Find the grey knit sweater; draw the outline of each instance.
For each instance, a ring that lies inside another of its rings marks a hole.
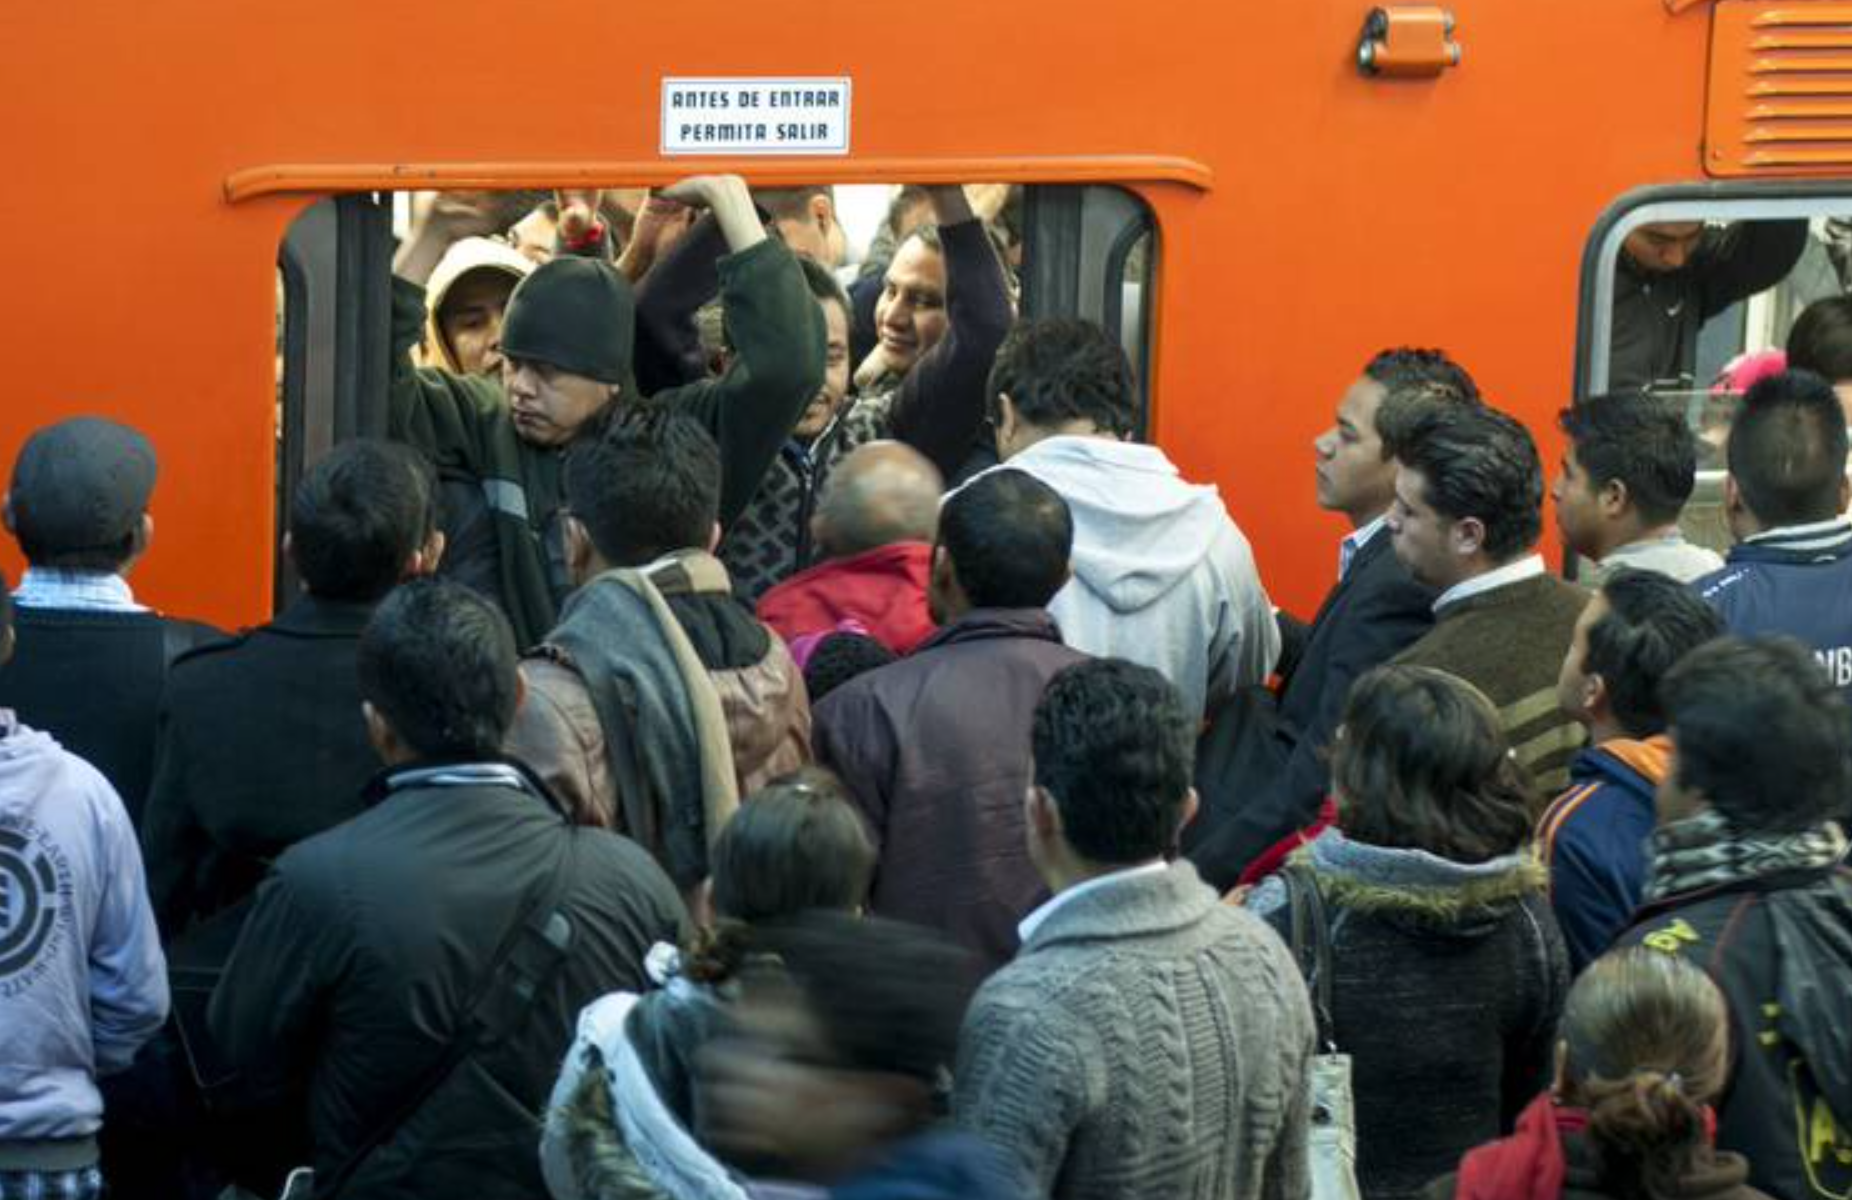
[[[953,1106],[958,1122],[1015,1157],[1039,1195],[1072,1200],[1299,1200],[1307,1195],[1307,1066],[1314,1034],[1306,991],[1286,948],[1265,924],[1240,909],[1222,905],[1187,862],[1160,872],[1130,876],[1074,899],[1048,916],[1012,961],[979,991],[963,1027]]]

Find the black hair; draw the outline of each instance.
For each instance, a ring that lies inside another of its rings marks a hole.
[[[1088,418],[1103,432],[1124,437],[1133,430],[1136,418],[1137,391],[1131,366],[1122,348],[1097,324],[1068,317],[1019,322],[1005,339],[997,353],[988,380],[991,420],[999,421],[999,397],[1007,393],[1019,417],[1030,425],[1046,427]]]
[[[705,548],[718,516],[721,488],[721,460],[715,440],[699,422],[683,412],[647,402],[628,406],[611,417],[596,437],[575,443],[568,456],[565,486],[567,505],[605,561],[616,567],[637,567],[676,550]]]
[[[820,639],[805,664],[804,673],[808,697],[813,706],[827,695],[859,675],[896,661],[898,656],[887,646],[871,636],[849,632],[835,632]]]
[[[1384,460],[1397,457],[1395,450],[1405,438],[1407,428],[1423,405],[1435,403],[1482,404],[1481,392],[1467,370],[1439,349],[1399,347],[1381,350],[1365,364],[1362,374],[1385,389],[1374,418]]]
[[[828,269],[807,256],[800,254],[797,258],[807,286],[813,298],[819,302],[832,302],[839,305],[846,318],[851,316],[853,309],[849,296],[840,283]]]
[[[1785,346],[1787,368],[1811,371],[1832,382],[1852,381],[1852,296],[1836,295],[1821,299],[1807,306],[1791,326]]]
[[[1426,483],[1425,501],[1450,520],[1478,519],[1485,528],[1484,552],[1496,562],[1508,561],[1535,544],[1541,532],[1543,472],[1535,444],[1527,428],[1506,414],[1484,406],[1449,404],[1425,406],[1395,454],[1404,466],[1420,472]]]
[[[819,196],[827,198],[834,204],[835,198],[833,185],[801,185],[784,188],[759,188],[753,190],[753,200],[774,219],[799,219],[807,217],[809,201]]]
[[[427,541],[435,527],[436,474],[425,458],[401,444],[372,439],[356,439],[336,445],[300,481],[292,499],[289,518],[290,554],[308,590],[321,598],[366,602],[380,598],[400,581],[409,558]]]
[[[1059,813],[1066,842],[1082,857],[1100,864],[1134,863],[1159,856],[1175,847],[1192,781],[1194,725],[1175,687],[1155,670],[1121,660],[1100,658],[1066,667],[1052,678],[1034,712],[1031,738],[1035,785],[1047,791]]]
[[[764,945],[777,955],[769,977],[794,983],[830,1046],[836,1065],[852,1071],[899,1075],[933,1087],[949,1073],[956,1056],[960,1028],[979,978],[971,954],[936,933],[912,924],[816,908],[764,929]],[[749,981],[765,980],[769,974],[755,971],[747,975]]]
[[[1343,828],[1348,836],[1381,847],[1417,849],[1457,862],[1478,863],[1514,852],[1530,838],[1531,780],[1511,754],[1496,710],[1481,692],[1451,674],[1427,667],[1382,665],[1367,672],[1352,686],[1331,755],[1333,789],[1339,794]]]
[[[1698,791],[1738,832],[1796,833],[1842,813],[1852,789],[1852,712],[1814,655],[1799,642],[1784,636],[1741,638],[1727,635],[1696,648],[1675,666],[1662,682],[1661,699],[1676,752],[1676,781],[1681,787]]]
[[[1074,532],[1070,510],[1061,496],[1045,483],[1022,471],[1003,469],[984,474],[945,500],[939,515],[938,541],[949,557],[961,587],[972,606],[982,608],[1043,608],[1067,582]]]
[[[1660,683],[1673,666],[1696,647],[1723,634],[1725,626],[1718,614],[1687,585],[1656,572],[1622,569],[1607,579],[1600,589],[1608,610],[1587,631],[1583,673],[1602,677],[1614,718],[1629,735],[1639,739],[1663,732],[1667,720],[1659,696]]]
[[[1846,416],[1831,383],[1813,372],[1788,370],[1756,382],[1742,398],[1726,447],[1727,466],[1745,506],[1763,526],[1776,527],[1829,520],[1839,514],[1839,494],[1845,481],[1848,447]]]
[[[360,694],[420,758],[435,760],[497,759],[516,708],[520,690],[514,637],[507,620],[492,603],[467,586],[433,579],[416,579],[396,587],[376,608],[359,641],[357,663]]]
[[[119,539],[105,545],[73,548],[54,548],[40,541],[30,533],[28,523],[22,520],[17,522],[14,532],[22,554],[30,565],[48,569],[92,573],[117,573],[136,555],[141,543],[141,529],[139,524]]]
[[[1697,465],[1697,441],[1681,413],[1662,400],[1643,393],[1620,392],[1591,397],[1559,412],[1559,424],[1573,444],[1577,460],[1596,492],[1614,480],[1624,484],[1630,502],[1648,524],[1661,525],[1676,521],[1694,489]]]
[[[755,946],[754,926],[813,909],[859,910],[866,902],[877,856],[862,819],[837,777],[822,768],[808,767],[774,780],[748,798],[717,836],[712,853],[712,898],[717,919],[713,928],[698,935],[683,968],[689,978],[714,984],[731,977]]]

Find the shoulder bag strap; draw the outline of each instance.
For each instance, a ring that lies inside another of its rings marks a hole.
[[[1327,910],[1315,877],[1303,867],[1289,866],[1282,870],[1281,877],[1286,886],[1290,908],[1292,951],[1311,987],[1318,1042],[1322,1053],[1336,1053],[1332,1015],[1332,968]]]
[[[314,1191],[315,1200],[335,1200],[369,1157],[413,1117],[482,1039],[485,1024],[504,1034],[511,1025],[510,1013],[532,1012],[532,1000],[542,984],[566,961],[571,939],[570,924],[559,909],[578,860],[579,829],[568,825],[565,844],[541,888],[532,894],[506,932],[471,989],[444,1050],[399,1101],[326,1179],[317,1181]],[[552,950],[551,961],[534,970],[508,970],[522,943],[535,941],[523,936],[532,927],[537,928],[539,942]]]

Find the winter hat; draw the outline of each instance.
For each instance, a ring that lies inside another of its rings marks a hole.
[[[606,383],[621,384],[629,378],[634,332],[634,297],[628,281],[606,262],[577,256],[560,256],[535,269],[513,292],[505,315],[501,338],[503,353],[510,358],[531,360]]]
[[[145,512],[158,474],[153,445],[140,432],[108,419],[85,417],[64,421],[38,430],[27,440],[16,459],[9,486],[14,530],[22,541],[42,553],[110,548],[129,536]]]

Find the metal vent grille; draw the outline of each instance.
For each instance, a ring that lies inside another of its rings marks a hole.
[[[1725,1],[1714,8],[1706,145],[1706,169],[1715,176],[1742,176],[1839,172],[1852,165],[1852,3],[1754,0]]]

